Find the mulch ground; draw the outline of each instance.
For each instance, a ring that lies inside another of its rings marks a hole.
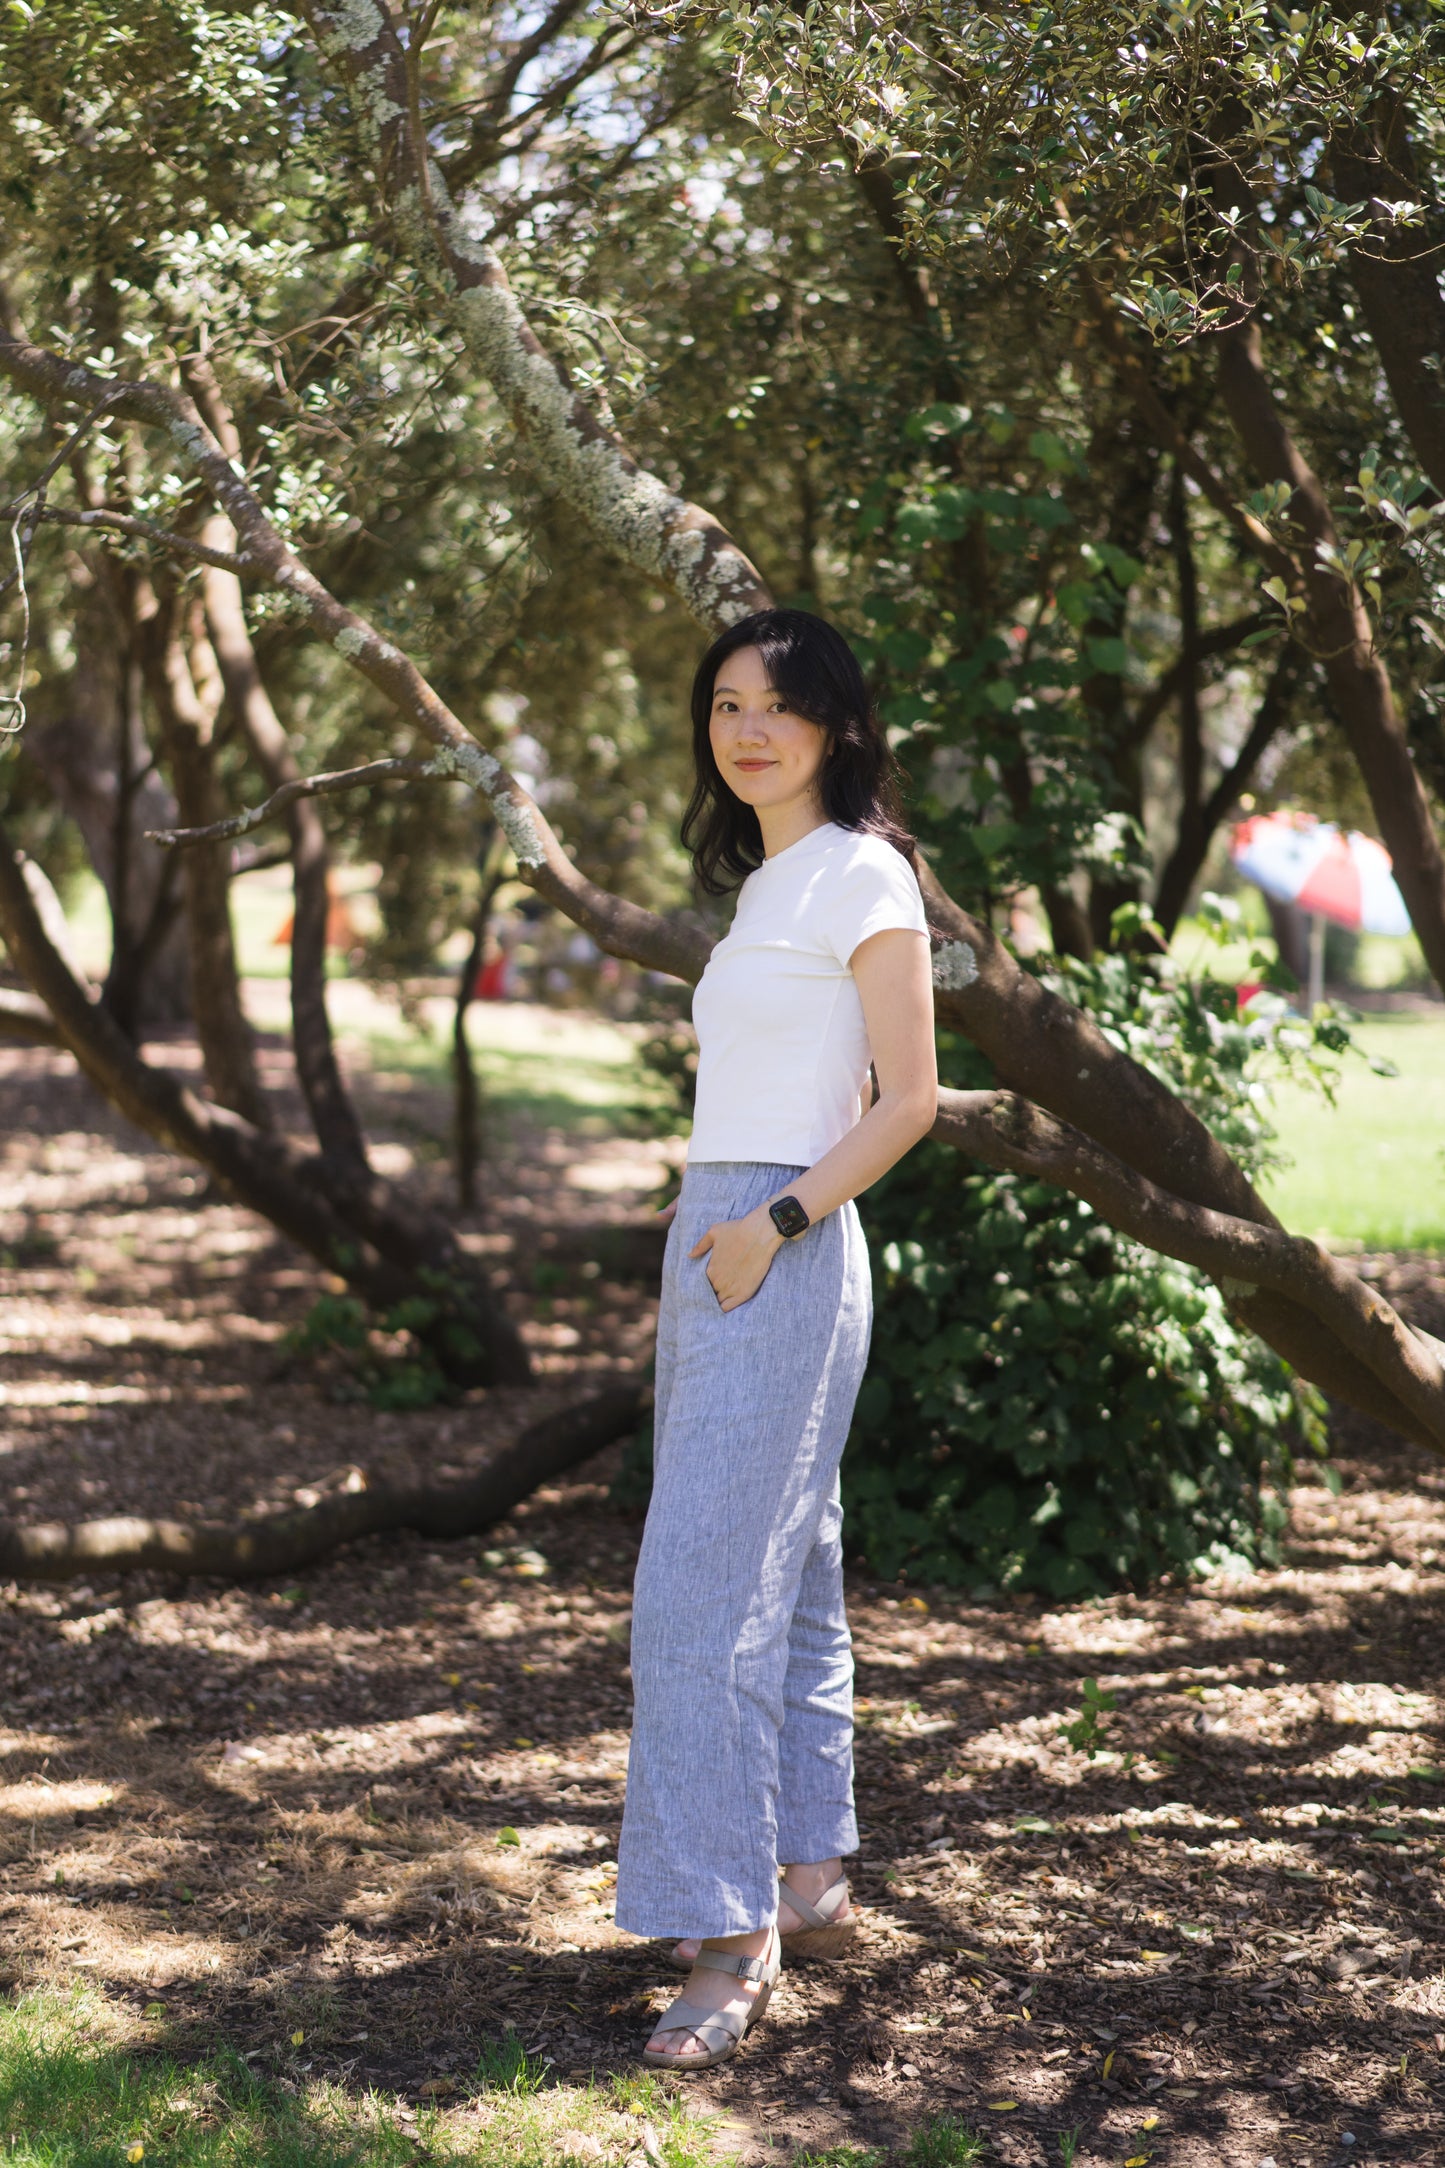
[[[1339,1429],[1341,1496],[1313,1483],[1294,1493],[1287,1563],[1276,1571],[1082,1604],[972,1603],[853,1576],[863,1849],[852,1873],[868,1929],[852,1961],[792,1970],[741,2057],[691,2088],[725,2116],[726,2146],[760,2162],[846,2143],[891,2148],[944,2108],[987,2135],[990,2159],[1017,2168],[1059,2160],[1058,2133],[1079,2131],[1078,2168],[1146,2161],[1182,2168],[1433,2162],[1445,2157],[1444,1743],[1445,1471],[1355,1422]],[[626,1618],[639,1523],[608,1506],[614,1453],[472,1541],[370,1540],[291,1582],[229,1586],[148,1579],[5,1591],[0,1616],[0,1975],[16,1986],[89,1980],[133,2018],[136,2044],[200,2051],[223,2037],[266,2061],[424,2100],[473,2066],[481,2039],[511,2030],[562,2079],[628,2066],[678,1976],[610,1923],[629,1716]],[[464,1470],[536,1412],[647,1358],[648,1287],[576,1263],[599,1216],[640,1228],[647,1206],[638,1146],[513,1133],[493,1167],[494,1202],[467,1222],[472,1240],[521,1269],[560,1243],[544,1294],[516,1298],[543,1368],[536,1392],[472,1396],[460,1408],[387,1416],[345,1397],[345,1373],[291,1357],[283,1342],[324,1283],[311,1265],[112,1117],[59,1056],[0,1052],[0,1511],[19,1518],[249,1511],[311,1495],[356,1463]],[[1445,1272],[1429,1259],[1372,1259],[1363,1264],[1434,1330],[1445,1329]],[[1058,1737],[1091,1674],[1117,1697],[1102,1754],[1089,1762]],[[387,1145],[397,1167],[440,1112],[413,1101]],[[577,1187],[567,1169],[612,1158],[613,1171]]]

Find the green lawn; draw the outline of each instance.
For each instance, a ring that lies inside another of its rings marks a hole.
[[[648,2071],[600,2072],[591,2083],[566,2084],[523,2052],[513,2032],[483,2043],[474,2070],[429,2080],[437,2104],[415,2108],[399,2098],[317,2079],[303,2027],[244,2057],[226,2047],[190,2057],[167,2054],[164,2023],[138,2016],[96,1991],[33,1995],[0,2005],[0,2158],[14,2168],[321,2168],[570,2168],[645,2160],[651,2168],[724,2168],[737,2161],[736,2133],[689,2099],[685,2086],[663,2084]],[[849,2145],[791,2155],[795,2168],[939,2168],[973,2168],[985,2151],[982,2138],[946,2113],[923,2123],[894,2155]]]
[[[449,2168],[581,2168],[585,2161],[618,2160],[645,2146],[658,2168],[711,2168],[724,2157],[713,2141],[711,2122],[645,2072],[600,2077],[590,2085],[554,2084],[546,2068],[523,2053],[514,2033],[483,2044],[475,2070],[440,2078],[438,2105],[414,2110],[402,2101],[315,2079],[303,2028],[246,2059],[228,2049],[178,2060],[165,2053],[164,2024],[140,2023],[100,1995],[81,1993],[67,1999],[34,1994],[0,2009],[0,2155],[15,2168],[119,2168],[119,2164],[165,2163],[165,2168],[405,2168],[421,2159]]]
[[[1378,1077],[1357,1057],[1345,1062],[1335,1107],[1301,1088],[1289,1087],[1277,1093],[1274,1112],[1282,1149],[1293,1162],[1262,1185],[1269,1202],[1293,1231],[1372,1249],[1406,1248],[1445,1251],[1445,1013],[1376,1015],[1356,1028],[1356,1041],[1368,1054],[1386,1057],[1400,1068],[1398,1078]]]

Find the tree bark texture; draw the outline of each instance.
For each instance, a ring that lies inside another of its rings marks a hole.
[[[368,1535],[409,1529],[436,1541],[472,1536],[498,1521],[541,1484],[564,1473],[637,1425],[646,1389],[636,1382],[621,1382],[577,1405],[533,1424],[474,1475],[452,1483],[395,1484],[354,1469],[342,1489],[294,1510],[232,1522],[182,1522],[123,1516],[78,1523],[0,1523],[0,1576],[56,1583],[91,1573],[149,1570],[240,1579],[295,1573],[338,1547]]]
[[[1445,301],[1439,285],[1441,260],[1438,246],[1429,245],[1432,228],[1438,234],[1439,208],[1432,205],[1433,217],[1424,224],[1400,226],[1378,217],[1349,250],[1351,275],[1369,333],[1405,431],[1436,492],[1445,497],[1445,387],[1439,374],[1445,359]],[[1408,136],[1408,114],[1397,96],[1381,98],[1371,129],[1331,139],[1327,163],[1335,193],[1350,203],[1419,201],[1420,183]]]

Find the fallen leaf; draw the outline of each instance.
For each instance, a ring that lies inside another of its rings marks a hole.
[[[143,2160],[145,2150],[143,2142],[137,2138],[127,2148],[126,2158],[128,2163],[138,2163]]]
[[[1153,1962],[1167,1961],[1170,1953],[1146,1949],[1142,1949],[1139,1954],[1144,1961]]]
[[[533,1747],[534,1743],[532,1739],[527,1737],[518,1737],[513,1740],[512,1744],[517,1748],[522,1749],[529,1749]]]
[[[496,1842],[498,1846],[520,1847],[520,1838],[516,1829],[510,1825],[506,1825],[497,1832]]]
[[[305,2035],[303,2029],[299,2028],[291,2034],[291,2046],[298,2047],[303,2044]]]
[[[1019,2104],[1014,2100],[1008,2099],[988,2103],[986,2104],[990,2112],[1007,2112],[1016,2110]]]
[[[1145,2131],[1152,2130],[1158,2126],[1160,2119],[1157,2113],[1142,2120],[1141,2127]]]
[[[462,1682],[460,1673],[455,1672],[451,1672],[444,1675],[446,1684],[450,1687],[455,1688],[460,1686]]]
[[[1125,2168],[1147,2168],[1150,2157],[1146,2152],[1130,2157],[1125,2164]]]
[[[1109,2076],[1115,2059],[1116,2050],[1110,2049],[1104,2059],[1102,2067],[1102,2075],[1106,2080]]]
[[[145,2006],[143,2014],[145,2019],[150,2020],[164,2018],[166,2014],[166,2005],[159,2001],[152,2001]]]

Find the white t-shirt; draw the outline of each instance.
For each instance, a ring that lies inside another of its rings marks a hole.
[[[860,942],[885,929],[928,930],[917,879],[907,861],[885,840],[828,823],[766,860],[742,884],[731,930],[715,946],[694,995],[693,1015],[700,1046],[694,1125],[688,1161],[755,1161],[808,1167],[857,1123],[871,1056],[862,1005],[849,962]]]

